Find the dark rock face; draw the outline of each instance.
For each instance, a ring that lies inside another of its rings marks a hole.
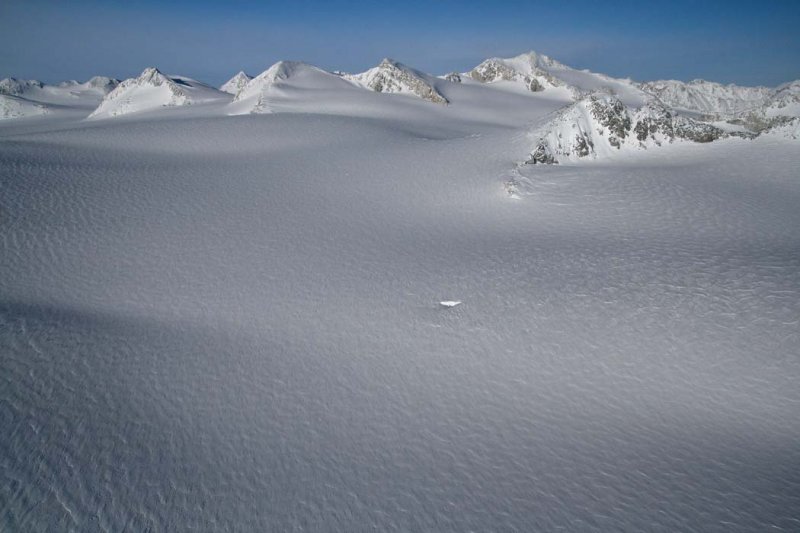
[[[593,142],[585,135],[576,135],[575,152],[579,157],[585,157],[589,155],[592,151],[594,147]]]
[[[666,108],[659,106],[648,106],[646,114],[640,117],[633,130],[638,141],[643,142],[650,138],[655,138],[655,133],[662,133],[670,139],[674,138],[674,132],[672,122],[673,116]]]
[[[535,78],[529,77],[525,77],[524,80],[525,86],[532,92],[539,92],[544,90],[544,86]]]
[[[592,94],[564,109],[542,129],[540,138],[527,164],[550,164],[569,159],[592,157],[597,154],[608,154],[608,147],[620,150],[624,144],[632,148],[646,148],[672,142],[676,139],[705,143],[727,136],[723,130],[715,126],[686,117],[679,116],[655,99],[640,108],[629,108],[615,96],[606,94]]]
[[[461,83],[462,79],[460,74],[456,72],[451,72],[444,77],[448,81],[456,83]]]
[[[723,130],[714,126],[682,117],[677,117],[674,121],[674,133],[675,137],[686,139],[696,142],[703,143],[711,142],[720,138],[725,134]]]
[[[770,118],[768,118],[761,114],[753,112],[740,119],[729,120],[728,122],[733,124],[742,125],[758,134],[789,123],[795,119],[794,117],[784,116],[781,115]]]
[[[631,119],[626,108],[617,98],[613,98],[606,100],[602,100],[592,95],[591,99],[591,111],[595,119],[604,127],[609,130],[609,143],[616,148],[620,148],[622,142],[626,137],[631,128]]]
[[[545,143],[540,143],[534,151],[526,162],[526,164],[558,164],[554,157],[549,148]]]
[[[439,104],[449,104],[448,100],[437,91],[435,87],[418,72],[388,58],[380,63],[375,74],[367,84],[369,88],[377,92],[397,92],[410,91],[425,100]]]
[[[641,109],[634,131],[637,139],[641,142],[654,138],[658,132],[671,141],[676,138],[690,140],[694,142],[707,143],[725,136],[725,131],[712,125],[685,117],[675,115],[662,105],[652,103]]]
[[[544,85],[536,76],[544,78],[554,85],[558,84],[556,81],[552,80],[542,71],[537,71],[533,73],[536,75],[526,75],[503,63],[498,60],[487,60],[468,73],[471,78],[482,83],[489,83],[500,80],[512,81],[515,80],[521,80],[525,87],[532,92],[539,92],[545,90]]]
[[[470,77],[482,83],[489,83],[500,79],[505,80],[513,80],[516,75],[515,71],[509,67],[499,62],[489,60],[483,63],[468,73]]]

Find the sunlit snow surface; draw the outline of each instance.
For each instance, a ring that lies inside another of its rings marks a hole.
[[[47,122],[37,119],[0,128],[0,531],[759,531],[800,529],[800,143],[770,137],[668,146],[624,161],[516,169],[532,148],[524,128],[475,120],[353,118],[305,114],[202,118],[176,112],[163,119]],[[448,296],[468,303],[445,311],[438,303]],[[519,198],[509,197],[503,183],[514,177]]]

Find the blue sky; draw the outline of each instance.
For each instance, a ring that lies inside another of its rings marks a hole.
[[[435,74],[470,68],[488,56],[511,56],[533,48],[572,66],[639,80],[671,78],[687,80],[701,78],[728,83],[774,85],[800,77],[800,0],[726,1],[631,1],[609,2],[575,0],[523,1],[508,0],[459,2],[448,0],[378,2],[303,0],[293,2],[132,0],[125,2],[86,0],[56,1],[34,0],[0,0],[0,77],[34,78],[49,82],[72,78],[82,80],[98,73],[123,78],[137,74],[146,66],[156,66],[168,73],[188,75],[218,85],[241,68],[255,75],[279,59],[304,60],[328,69],[362,71],[388,56]]]

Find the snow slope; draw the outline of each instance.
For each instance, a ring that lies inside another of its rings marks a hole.
[[[286,88],[299,84],[310,91],[314,90],[318,91],[342,89],[350,89],[349,85],[338,76],[308,64],[300,62],[288,61],[279,61],[262,73],[251,80],[237,92],[231,106],[230,114],[257,113],[271,113],[272,109],[269,103],[271,98],[286,94]],[[313,94],[309,93],[304,96],[305,99],[314,100]]]
[[[768,139],[672,144],[632,163],[576,167],[524,166],[529,192],[512,201],[501,190],[502,177],[528,149],[524,120],[513,127],[483,124],[446,118],[370,119],[302,113],[203,118],[198,108],[179,119],[77,122],[70,130],[30,132],[0,125],[0,201],[5,213],[0,230],[0,367],[3,423],[0,519],[6,530],[437,530],[791,530],[799,516],[797,450],[799,304],[797,143]],[[463,301],[457,308],[441,309],[444,300]]]
[[[47,107],[41,104],[19,97],[6,94],[0,94],[0,119],[8,119],[33,116],[42,115],[48,113]]]
[[[116,116],[142,112],[167,107],[183,106],[201,103],[225,101],[227,95],[213,88],[189,78],[175,76],[171,77],[162,74],[158,69],[150,67],[144,70],[139,77],[126,80],[105,96],[99,106],[89,115],[90,119],[110,118]]]
[[[784,84],[778,87],[767,101],[763,105],[760,111],[765,117],[769,119],[782,116],[795,117],[800,117],[800,80],[797,80]]]

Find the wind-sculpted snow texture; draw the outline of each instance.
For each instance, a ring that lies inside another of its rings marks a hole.
[[[531,149],[531,124],[546,124],[572,102],[557,89],[534,92],[464,79],[437,85],[450,105],[365,90],[340,76],[295,64],[235,103],[228,98],[92,121],[59,112],[0,122],[0,531],[632,531],[794,531],[800,523],[800,351],[800,187],[795,118],[752,139],[727,135],[709,143],[667,138],[684,124],[669,109],[634,105],[623,96],[596,93],[568,109],[595,131],[593,148],[612,155],[548,165],[520,165]],[[646,115],[659,127],[642,142],[636,129]],[[268,115],[250,112],[261,96]]]

